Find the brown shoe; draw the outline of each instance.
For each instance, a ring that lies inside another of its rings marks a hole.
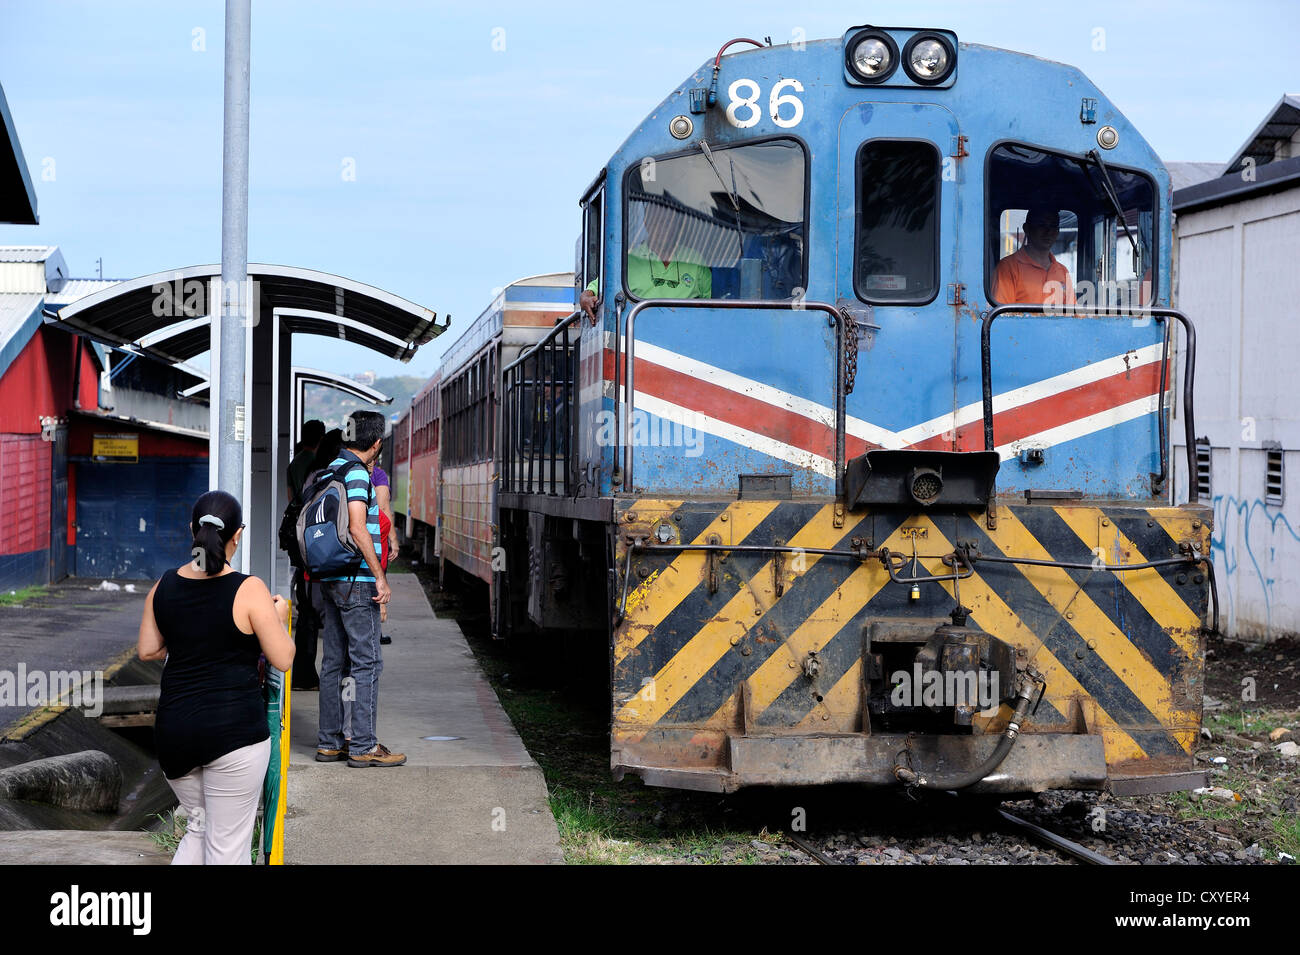
[[[381,744],[376,744],[374,748],[367,752],[358,754],[349,754],[347,762],[350,767],[385,767],[400,766],[406,762],[406,755],[398,753],[392,753]]]
[[[316,761],[325,762],[340,761],[347,758],[347,753],[345,748],[333,749],[322,749],[318,748],[315,757]]]

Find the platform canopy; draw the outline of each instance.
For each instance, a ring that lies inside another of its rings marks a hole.
[[[435,312],[383,290],[328,273],[289,266],[250,264],[247,271],[254,283],[255,307],[261,315],[277,314],[288,332],[321,335],[351,342],[404,362],[409,361],[418,348],[446,330],[447,322],[439,326]],[[210,349],[209,299],[213,288],[212,279],[220,279],[220,265],[213,264],[161,272],[122,282],[82,298],[45,317],[47,324],[61,327],[107,345],[126,347],[173,364],[185,362]]]
[[[263,578],[274,592],[284,556],[278,550],[277,528],[288,501],[286,473],[298,428],[293,390],[292,343],[296,333],[322,335],[351,342],[400,361],[409,361],[418,348],[448,329],[431,310],[383,290],[328,273],[290,266],[250,264],[247,272],[254,286],[243,295],[251,317],[245,361],[244,394],[224,399],[210,390],[219,377],[209,383],[209,435],[218,434],[222,399],[240,402],[235,438],[244,442],[244,485],[240,496],[247,532],[240,558],[242,570]],[[148,356],[193,374],[190,358],[213,349],[211,314],[220,310],[220,266],[215,264],[155,273],[96,290],[61,308],[44,310],[44,323],[135,354]],[[209,440],[209,487],[217,487],[221,442]]]
[[[293,394],[297,396],[301,387],[305,385],[314,385],[331,388],[353,396],[363,401],[374,404],[392,404],[394,397],[341,374],[302,366],[292,366],[292,384]],[[206,398],[210,388],[210,383],[205,374],[202,381],[180,393],[181,397]]]

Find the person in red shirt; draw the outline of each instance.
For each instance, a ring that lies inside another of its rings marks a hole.
[[[389,477],[381,467],[372,462],[371,466],[372,482],[375,488],[379,512],[381,551],[381,567],[386,571],[391,557],[397,550],[397,537],[393,525],[393,514],[391,500],[391,486]],[[387,607],[381,604],[381,624],[387,620]],[[392,638],[381,633],[380,644],[391,644]]]
[[[996,267],[992,297],[997,304],[1075,305],[1075,298],[1072,279],[1064,266],[1050,252],[1059,234],[1059,212],[1043,205],[1029,209],[1023,228],[1026,240],[1020,249],[1001,260]]]

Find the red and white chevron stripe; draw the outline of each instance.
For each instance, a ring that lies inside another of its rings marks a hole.
[[[835,409],[650,343],[636,343],[635,407],[680,425],[708,433],[802,467],[833,477]],[[1110,428],[1158,410],[1161,346],[1154,343],[994,396],[994,430],[1002,460],[1016,456],[1023,447],[1046,448]],[[974,450],[983,448],[982,404],[978,402],[897,432],[850,415],[846,422],[846,455],[851,458],[873,448]],[[608,347],[584,360],[580,369],[580,401],[613,395],[614,352]]]

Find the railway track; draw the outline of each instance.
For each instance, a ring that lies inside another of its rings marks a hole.
[[[1008,826],[1067,856],[1085,864],[1096,865],[1116,865],[1115,861],[1080,844],[998,807],[995,811],[997,819]],[[785,840],[821,865],[835,865],[848,864],[833,857],[807,838],[790,833],[784,833]]]
[[[1115,861],[1082,845],[1006,811],[1000,808],[995,811],[1000,818],[1043,843],[1061,851],[1082,862],[1095,865],[1116,865]]]

